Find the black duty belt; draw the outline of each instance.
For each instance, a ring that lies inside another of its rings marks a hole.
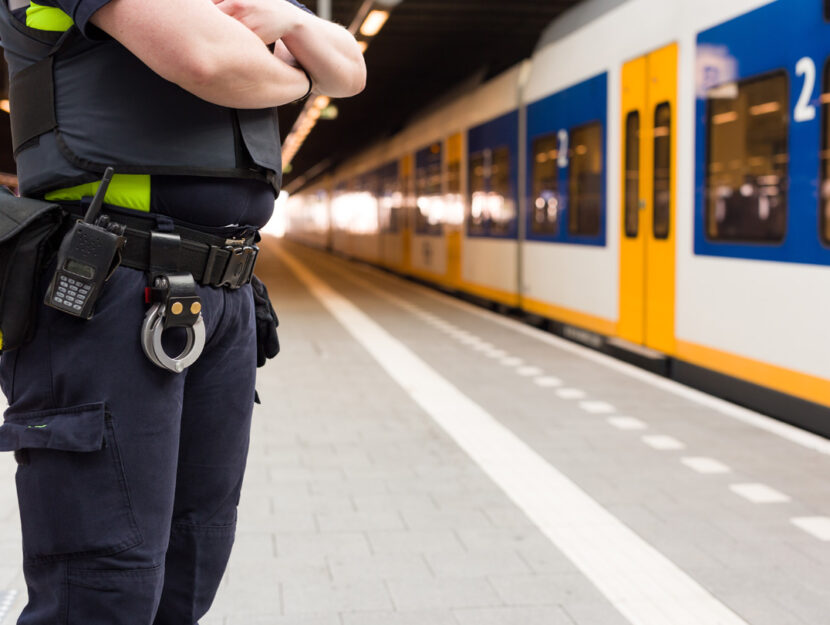
[[[121,265],[143,271],[181,272],[190,273],[200,285],[237,289],[251,281],[259,249],[255,244],[260,239],[256,232],[243,232],[242,236],[229,238],[181,226],[166,216],[150,215],[146,216],[128,215],[121,211],[104,210],[111,220],[126,226],[125,237],[126,241],[121,260]],[[71,214],[81,216],[84,208],[73,206],[66,207]]]

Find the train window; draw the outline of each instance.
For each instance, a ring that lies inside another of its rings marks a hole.
[[[671,185],[671,135],[672,131],[671,106],[667,101],[658,105],[655,110],[654,133],[654,163],[653,196],[653,232],[655,239],[668,239],[670,228]]]
[[[560,198],[558,186],[558,142],[556,133],[536,139],[533,144],[533,196],[531,231],[536,234],[551,235],[557,234],[559,229]]]
[[[492,160],[490,170],[490,203],[489,211],[491,220],[490,233],[503,235],[509,233],[515,216],[515,208],[511,192],[510,150],[507,146],[492,150]]]
[[[571,130],[570,178],[569,183],[569,233],[581,235],[598,235],[600,231],[602,156],[602,124],[595,122]]]
[[[470,156],[469,167],[469,191],[471,199],[471,211],[468,228],[470,234],[484,234],[486,231],[486,226],[488,218],[486,202],[482,199],[486,197],[487,189],[485,173],[486,161],[485,156],[485,152],[478,152]]]
[[[624,213],[625,235],[630,238],[635,238],[639,235],[640,185],[640,114],[638,110],[629,113],[626,119],[625,156],[625,200]]]
[[[423,234],[440,234],[442,230],[443,211],[442,206],[442,146],[439,142],[422,152],[424,156],[416,169],[416,194],[417,198],[416,223],[416,232]]]
[[[826,20],[830,21],[830,0],[825,0],[824,3],[824,12],[825,20]]]
[[[400,214],[403,204],[403,195],[400,190],[397,173],[397,166],[388,167],[380,174],[378,203],[379,209],[381,231],[387,233],[396,233],[400,231]]]
[[[470,155],[469,170],[470,216],[468,231],[472,234],[493,234],[500,235],[509,233],[516,213],[511,191],[510,151],[508,147],[504,146],[494,149],[487,149]]]
[[[822,121],[823,125],[822,138],[821,166],[820,207],[820,232],[821,238],[825,244],[830,244],[830,94],[830,61],[827,62],[824,72],[824,86],[822,98]]]
[[[789,99],[788,78],[785,72],[780,72],[721,86],[710,91],[707,106],[708,147],[706,181],[706,231],[709,238],[715,240],[774,242],[783,240],[786,227],[787,204]]]

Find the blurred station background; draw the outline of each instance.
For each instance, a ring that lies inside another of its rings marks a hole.
[[[263,398],[240,515],[240,538],[217,604],[203,625],[246,623],[313,625],[617,625],[824,625],[830,612],[830,355],[830,0],[309,0],[309,8],[350,27],[364,46],[370,81],[362,96],[340,101],[321,96],[281,109],[284,181],[258,267],[280,312],[283,354],[261,372],[259,393]],[[15,185],[8,122],[0,124],[0,183]],[[22,601],[22,591],[8,591],[6,604]]]

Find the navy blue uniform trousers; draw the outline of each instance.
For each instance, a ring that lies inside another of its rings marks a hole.
[[[185,372],[177,375],[154,366],[141,351],[140,328],[147,307],[144,303],[145,275],[138,271],[120,267],[109,281],[92,320],[79,320],[40,304],[34,341],[0,357],[0,383],[10,405],[0,432],[0,451],[14,451],[19,464],[16,477],[23,534],[24,571],[30,597],[18,625],[193,625],[208,611],[224,573],[234,538],[237,508],[248,449],[256,370],[256,342],[253,302],[250,285],[234,291],[199,286],[206,326],[206,346],[200,359]]]

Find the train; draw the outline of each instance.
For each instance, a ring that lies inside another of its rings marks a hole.
[[[483,84],[469,88],[413,120],[399,132],[359,152],[327,174],[298,188],[286,203],[286,237],[353,258],[526,317],[562,335],[809,430],[830,436],[830,0],[586,0],[556,19],[543,34],[532,57]]]

